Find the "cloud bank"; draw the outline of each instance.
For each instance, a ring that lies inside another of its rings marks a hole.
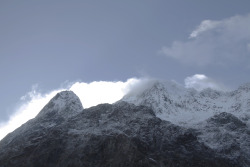
[[[160,52],[164,54],[168,57],[170,57],[184,63],[201,66],[205,66],[211,64],[224,65],[230,63],[240,63],[245,62],[250,60],[250,51],[249,47],[250,41],[250,33],[249,29],[250,25],[250,14],[242,16],[240,15],[221,20],[203,20],[200,24],[196,29],[191,32],[187,41],[174,41],[171,46],[164,46]]]
[[[116,82],[111,82],[103,81],[93,82],[89,83],[77,82],[71,86],[70,90],[74,91],[75,93],[80,99],[84,108],[86,108],[97,105],[98,104],[105,103],[109,103],[111,104],[119,100],[129,91],[130,87],[131,87],[137,83],[141,81],[140,80],[135,78],[130,78],[132,79],[129,79],[125,82],[120,81]]]
[[[134,85],[141,81],[140,79],[132,78],[124,82],[120,81],[116,82],[106,81],[97,81],[89,83],[79,82],[72,84],[67,86],[68,90],[72,90],[80,99],[84,108],[87,108],[98,104],[105,103],[113,103],[117,101],[123,97],[130,89]],[[22,124],[35,117],[41,110],[57,93],[67,89],[59,89],[51,91],[45,94],[42,94],[37,91],[37,86],[33,86],[32,91],[28,92],[25,96],[21,97],[22,104],[14,113],[10,118],[8,122],[0,124],[0,140],[6,135],[22,125]]]

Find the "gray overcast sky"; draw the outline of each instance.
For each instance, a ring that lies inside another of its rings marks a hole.
[[[249,0],[161,0],[128,0],[124,1],[110,0],[74,0],[70,1],[58,0],[44,0],[40,1],[28,0],[0,0],[0,118],[0,122],[6,120],[20,98],[29,91],[34,84],[38,84],[40,89],[45,92],[57,88],[66,81],[73,82],[79,80],[86,82],[105,80],[109,81],[124,80],[133,77],[149,76],[169,80],[173,79],[180,83],[188,76],[196,74],[204,74],[230,87],[234,88],[243,83],[250,81],[249,73],[250,69],[250,26],[249,22],[250,4]]]

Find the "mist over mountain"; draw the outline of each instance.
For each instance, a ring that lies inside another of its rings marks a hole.
[[[145,84],[136,86],[120,100],[113,104],[102,104],[89,108],[83,109],[81,102],[77,96],[71,91],[64,91],[57,94],[40,112],[35,118],[30,120],[0,141],[0,167],[45,166],[99,166],[105,167],[128,166],[169,167],[182,166],[189,167],[202,166],[206,167],[217,166],[232,167],[230,166],[245,167],[250,166],[250,84],[241,85],[237,90],[228,92],[215,90],[210,88],[199,91],[192,88],[186,88],[174,82],[151,80]]]

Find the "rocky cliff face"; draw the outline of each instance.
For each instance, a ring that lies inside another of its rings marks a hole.
[[[199,141],[219,154],[232,160],[239,159],[242,166],[250,166],[250,89],[250,84],[246,84],[239,87],[237,90],[229,92],[222,92],[210,89],[206,89],[201,91],[197,91],[193,89],[186,89],[179,85],[173,82],[162,82],[156,81],[149,87],[145,88],[145,90],[138,93],[132,93],[125,96],[122,100],[137,105],[150,106],[158,118],[168,121],[178,126],[193,129],[198,133],[197,137]]]
[[[139,94],[128,95],[113,105],[109,104],[103,104],[83,110],[80,100],[73,92],[67,91],[57,94],[44,108],[37,117],[29,121],[5,137],[0,143],[0,167],[25,166],[54,166],[75,166],[126,167],[130,166],[143,167],[174,167],[181,166],[190,167],[201,166],[208,167],[215,166],[222,167],[240,166],[245,167],[250,166],[249,155],[250,132],[249,130],[247,114],[250,110],[244,111],[248,107],[249,93],[245,88],[229,93],[225,93],[209,90],[201,92],[197,92],[193,90],[187,90],[176,85],[167,85],[158,82],[145,90]],[[177,115],[184,111],[190,115],[195,115],[200,112],[211,107],[215,109],[207,117],[188,123],[189,118],[186,120],[181,117],[179,122],[176,117],[170,115]],[[229,105],[241,104],[237,110],[226,112],[218,106],[211,106],[216,100],[219,104],[224,103]],[[236,115],[232,113],[245,113]],[[175,118],[172,122],[170,118]]]

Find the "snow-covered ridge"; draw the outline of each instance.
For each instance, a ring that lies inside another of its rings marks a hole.
[[[246,84],[241,86],[235,91],[227,92],[219,91],[208,88],[201,91],[197,91],[194,89],[186,88],[174,82],[160,81],[155,81],[148,86],[144,90],[137,93],[129,93],[120,100],[139,105],[144,105],[150,107],[154,110],[156,115],[163,120],[167,120],[175,124],[188,126],[192,126],[211,117],[216,114],[224,112],[230,113],[236,116],[248,124],[250,119],[250,84]]]

